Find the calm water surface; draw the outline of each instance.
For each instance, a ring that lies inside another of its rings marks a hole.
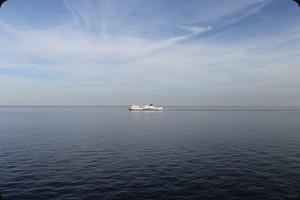
[[[79,200],[124,199],[216,199],[275,200],[294,199],[300,191],[300,109],[232,109],[186,108],[168,107],[164,112],[129,112],[126,107],[109,108],[105,107],[0,107],[0,192],[9,200]]]

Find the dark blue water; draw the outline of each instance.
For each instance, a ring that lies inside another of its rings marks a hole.
[[[124,199],[217,199],[281,200],[296,198],[300,190],[300,109],[235,109],[167,108],[162,112],[130,112],[124,107],[115,108],[93,107],[0,107],[0,193],[9,200],[79,200]]]

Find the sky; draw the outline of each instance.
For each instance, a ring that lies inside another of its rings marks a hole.
[[[300,106],[300,9],[294,1],[290,0],[140,0],[53,0],[49,1],[33,0],[9,0],[0,7],[0,105],[124,105],[139,104],[176,105],[227,106]]]

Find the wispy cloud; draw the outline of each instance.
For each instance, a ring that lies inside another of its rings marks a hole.
[[[194,26],[190,26],[186,27],[181,27],[181,28],[190,32],[194,35],[200,34],[208,31],[212,29],[212,27],[210,26],[206,27]]]

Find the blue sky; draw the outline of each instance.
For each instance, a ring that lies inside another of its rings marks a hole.
[[[163,0],[156,1],[150,0],[53,0],[49,1],[33,0],[9,0],[3,4],[0,10],[0,105],[115,105],[146,104],[151,103],[163,105],[300,105],[300,10],[296,3],[291,0]]]

